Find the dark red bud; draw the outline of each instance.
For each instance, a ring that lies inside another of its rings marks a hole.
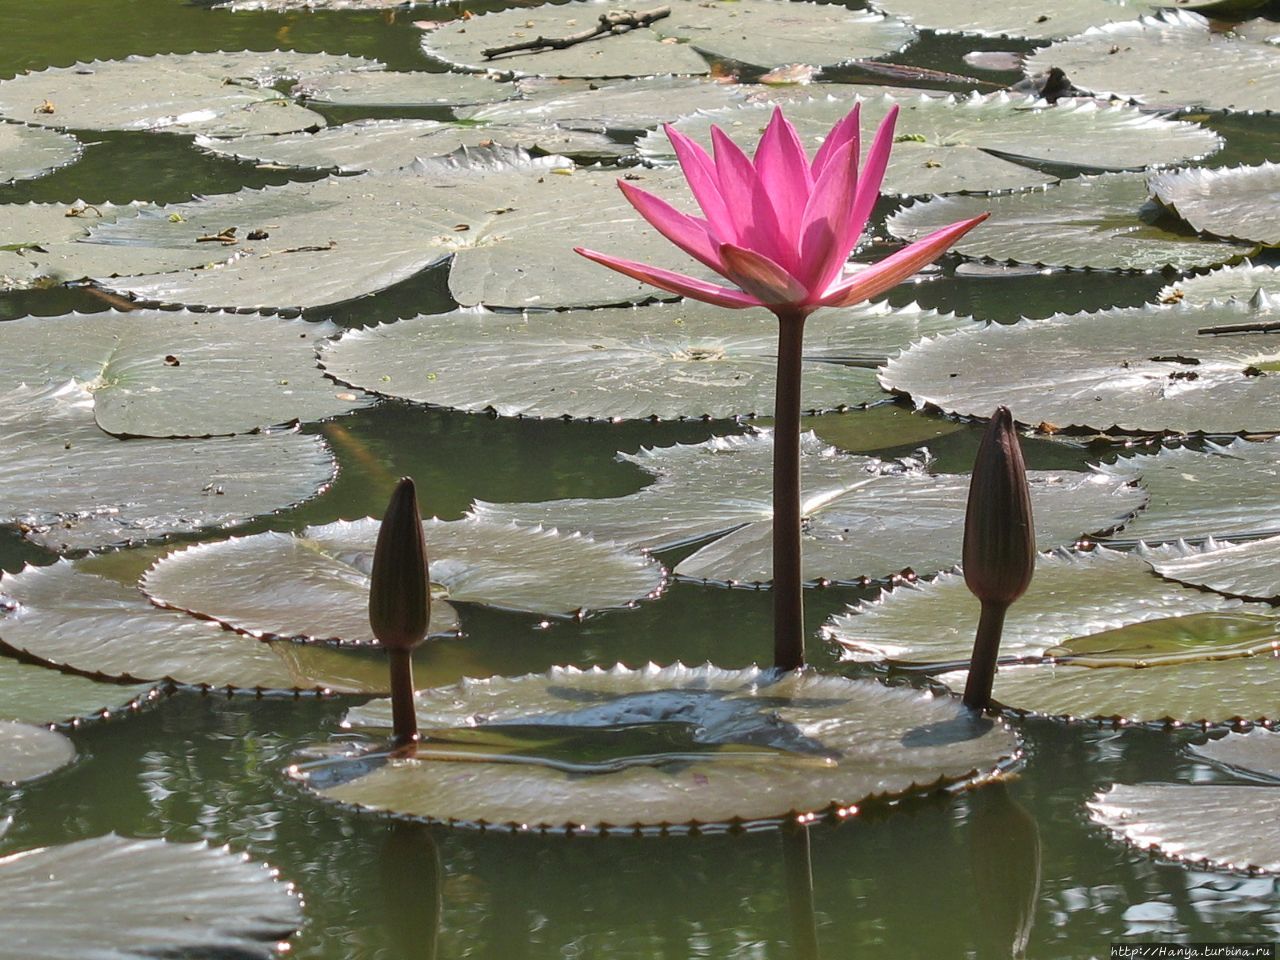
[[[427,558],[422,525],[413,480],[403,477],[395,488],[384,516],[376,544],[371,575],[369,617],[373,634],[383,646],[393,650],[409,651],[421,643],[427,635],[430,615],[430,589]]]
[[[1033,576],[1036,552],[1033,518],[1023,459],[1011,413],[1005,406],[996,409],[978,450],[969,492],[963,546],[963,572],[968,589],[983,603],[1009,606],[1025,592]]]

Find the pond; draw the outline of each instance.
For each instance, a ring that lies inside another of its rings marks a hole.
[[[510,79],[456,75],[422,46],[466,66],[486,37],[480,15],[513,9],[519,38],[542,30],[535,3],[470,0],[408,8],[356,1],[343,10],[220,10],[202,0],[4,0],[0,116],[69,131],[81,144],[48,144],[56,170],[0,182],[0,389],[8,391],[0,546],[3,645],[99,679],[180,680],[107,717],[60,725],[77,757],[55,772],[0,791],[0,856],[109,835],[225,845],[275,869],[301,896],[300,929],[282,949],[300,958],[564,958],[1103,957],[1117,941],[1268,942],[1280,939],[1280,888],[1275,847],[1242,798],[1213,809],[1188,799],[1187,862],[1122,842],[1088,805],[1111,786],[1153,783],[1267,789],[1275,770],[1195,752],[1209,738],[1275,715],[1277,634],[1273,602],[1265,537],[1280,532],[1274,488],[1273,302],[1241,280],[1238,302],[1196,307],[1165,287],[1222,264],[1278,265],[1274,167],[1238,186],[1153,179],[1178,202],[1148,202],[1142,167],[1232,167],[1280,161],[1278,22],[1249,23],[1192,96],[1178,91],[1153,54],[1127,65],[1167,113],[999,100],[1021,68],[975,51],[1028,53],[1105,16],[1060,3],[1086,21],[1037,38],[952,31],[940,4],[903,3],[922,29],[869,12],[849,37],[801,18],[698,41],[663,45],[672,67],[637,46],[635,74],[710,62],[720,80],[765,81],[750,96],[783,103],[809,144],[863,91],[865,126],[882,114],[885,85],[988,97],[980,105],[908,99],[865,261],[919,232],[991,208],[989,231],[852,318],[810,321],[813,457],[876,457],[813,479],[804,631],[811,672],[834,674],[925,686],[943,663],[965,661],[975,621],[955,577],[925,582],[957,562],[965,483],[990,410],[1006,402],[1023,425],[1043,549],[1081,547],[1043,560],[1005,653],[1029,660],[1066,655],[1065,665],[1002,670],[1024,756],[1003,781],[731,829],[549,832],[405,822],[326,802],[284,774],[324,744],[354,742],[343,717],[383,686],[379,651],[284,643],[292,683],[223,655],[218,622],[280,636],[357,639],[367,526],[315,527],[381,515],[398,477],[415,478],[438,582],[457,612],[414,656],[419,687],[577,667],[768,663],[773,600],[752,570],[750,528],[762,527],[760,437],[771,408],[772,319],[687,304],[513,320],[512,308],[640,303],[649,295],[569,253],[571,242],[677,266],[624,215],[612,166],[676,199],[665,139],[642,132],[705,105],[745,144],[769,118],[729,87],[645,91],[596,128],[553,102],[561,92],[582,116],[606,80],[527,88],[512,110]],[[16,113],[8,77],[84,62],[220,51],[291,51],[330,59],[264,66],[162,58],[169,79],[97,64]],[[65,883],[89,927],[164,896],[88,847]],[[1101,53],[1060,48],[1071,79],[1112,90],[1090,61],[1140,51],[1144,38],[1121,32]],[[171,549],[275,533],[224,553],[192,551],[143,585],[171,611],[152,609],[131,584]],[[0,957],[44,956],[22,917],[59,929],[35,906],[8,911]],[[1259,542],[1233,569],[1209,568],[1197,551],[1211,534]],[[381,140],[316,146],[320,132],[363,120],[402,126]],[[6,661],[2,701],[39,700],[38,665]],[[456,524],[475,509],[509,534],[449,551]],[[618,751],[708,749],[638,724]],[[163,122],[138,120],[164,84],[197,91]],[[663,568],[621,548],[585,548],[573,529],[652,547]],[[195,915],[222,902],[185,884],[207,868],[194,861],[173,888]],[[579,168],[494,150],[489,142],[573,153]],[[382,69],[417,73],[430,94],[378,86]],[[553,762],[590,764],[593,744],[566,735]],[[1204,847],[1245,839],[1234,869],[1215,869]],[[1037,690],[1033,670],[1055,669],[1084,693]],[[352,693],[254,695],[251,689],[323,685]],[[735,4],[676,2],[691,23]],[[240,314],[151,313],[153,305],[239,309]],[[153,509],[96,510],[133,497],[168,499]],[[170,956],[240,956],[196,941]],[[91,261],[80,261],[80,229],[102,231]],[[314,372],[316,338],[345,333],[321,352],[330,380]],[[897,399],[875,382],[872,369],[927,336],[883,371]],[[511,567],[502,594],[484,551]],[[844,8],[793,3],[844,24]],[[828,70],[767,72],[804,59]],[[618,368],[592,381],[597,354]],[[1065,315],[1129,308],[1099,321]],[[705,143],[706,119],[681,124]],[[690,348],[685,321],[707,334]]]

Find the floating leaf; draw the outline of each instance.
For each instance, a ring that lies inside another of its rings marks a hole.
[[[76,750],[71,741],[61,734],[45,728],[0,719],[0,784],[16,784],[44,776],[72,762],[76,756]],[[4,862],[0,861],[0,871]]]
[[[1264,163],[1257,166],[1240,166],[1223,169],[1193,168],[1156,174],[1150,181],[1150,188],[1158,199],[1192,225],[1196,230],[1230,238],[1280,247],[1280,163]],[[1280,67],[1280,51],[1277,52],[1277,67]]]
[[[1165,858],[1239,872],[1280,872],[1280,834],[1277,830],[1275,807],[1278,793],[1274,787],[1222,785],[1119,784],[1099,793],[1088,805],[1092,819],[1120,839]]]
[[[1171,267],[1182,269],[1221,264],[1251,252],[1248,247],[1175,233],[1155,223],[1154,203],[1149,202],[1145,175],[1134,173],[1115,173],[1080,177],[1040,189],[999,196],[955,196],[916,202],[890,217],[886,225],[892,235],[912,241],[953,222],[990,211],[990,219],[961,238],[952,248],[962,255],[1062,267],[1146,271]]]
[[[0,123],[0,178],[0,182],[10,182],[43,176],[78,159],[82,150],[81,144],[74,137],[35,126],[13,123]]]
[[[102,432],[94,421],[94,396],[81,386],[69,383],[36,389],[25,385],[0,394],[0,522],[18,523],[27,539],[55,550],[80,550],[139,541],[233,524],[294,505],[317,494],[331,482],[337,467],[322,438],[280,431],[208,440],[117,439]]]
[[[275,166],[330,169],[348,173],[391,171],[412,163],[416,158],[446,155],[461,148],[497,144],[591,159],[616,157],[631,152],[629,147],[598,134],[560,129],[546,124],[464,126],[431,120],[398,119],[380,120],[359,120],[313,132],[233,138],[196,137],[196,145],[207,152]]]
[[[1111,96],[1168,108],[1197,106],[1230,111],[1276,111],[1280,106],[1280,49],[1260,39],[1254,39],[1239,32],[1215,29],[1207,19],[1189,11],[1166,11],[1157,17],[1148,17],[1091,28],[1079,36],[1038,50],[1027,58],[1025,68],[1029,77],[1055,66],[1063,70],[1075,85],[1099,96]]]
[[[424,741],[413,758],[376,761],[363,757],[343,757],[292,767],[289,773],[329,800],[366,809],[457,824],[576,831],[753,821],[799,812],[841,809],[871,798],[892,798],[992,774],[1013,757],[1018,745],[1011,731],[965,710],[955,701],[908,688],[801,672],[732,671],[676,665],[664,668],[554,669],[548,674],[474,681],[419,694],[417,708]],[[381,736],[390,730],[390,705],[377,701],[353,713],[349,721]]]
[[[455,73],[356,70],[349,72],[333,72],[305,78],[293,86],[291,95],[314,103],[339,106],[412,107],[440,106],[460,106],[503,100],[515,94],[515,87],[508,83],[499,83],[488,76]]]
[[[992,37],[1013,37],[1029,39],[1053,39],[1071,36],[1093,26],[1118,20],[1126,20],[1158,8],[1160,4],[1143,0],[1072,0],[1048,6],[1039,0],[1014,0],[996,5],[976,0],[874,0],[868,5],[873,9],[902,18],[917,27],[944,34],[961,33]]]
[[[1274,372],[1280,359],[1276,338],[1267,332],[1275,323],[1247,304],[1229,301],[1199,306],[1142,306],[1024,321],[1011,325],[992,325],[922,342],[886,364],[880,379],[885,388],[910,395],[917,406],[933,405],[947,412],[983,417],[999,402],[1010,407],[1020,422],[1096,431],[1205,433],[1280,432],[1280,379]],[[998,365],[983,359],[1000,356]]]
[[[227,9],[233,12],[260,12],[283,13],[295,11],[313,12],[320,11],[358,11],[385,10],[400,7],[413,7],[413,0],[221,0],[213,5],[215,9]]]
[[[935,95],[860,97],[863,129],[877,126],[891,107],[900,106],[893,150],[884,181],[884,191],[905,195],[1022,189],[1052,182],[1058,178],[1026,164],[1055,164],[1095,170],[1124,170],[1175,163],[1216,152],[1222,143],[1215,133],[1194,124],[1158,119],[1123,105],[1101,106],[1089,101],[1051,106],[1034,98],[1000,92],[986,96],[940,97]],[[769,104],[754,104],[698,113],[678,121],[675,128],[707,144],[712,123],[730,132],[755,132],[767,123]],[[850,108],[849,98],[826,97],[786,104],[786,114],[805,144],[817,145]],[[673,163],[675,156],[664,134],[652,131],[637,143],[641,156]]]
[[[154,602],[217,621],[233,629],[261,638],[319,640],[355,645],[374,644],[368,617],[369,576],[380,521],[367,519],[306,528],[299,534],[268,533],[195,546],[163,558],[144,575],[141,586]],[[476,520],[430,521],[424,524],[431,578],[440,595],[432,603],[431,632],[436,635],[457,630],[456,614],[446,599],[551,616],[571,616],[593,609],[628,605],[662,590],[664,572],[654,561],[607,544],[545,530]]]
[[[1249,649],[1260,643],[1264,648],[1280,639],[1280,622],[1261,606],[1252,612],[1244,603],[1162,581],[1138,555],[1099,548],[1084,554],[1062,551],[1040,555],[1030,587],[1008,614],[1000,650],[1000,657],[1040,656],[1061,647],[1079,653],[1078,641],[1101,634],[1137,636],[1132,625],[1153,621],[1171,637],[1169,618],[1191,618],[1212,613],[1245,614],[1238,626],[1261,626],[1264,639],[1244,638]],[[968,660],[981,607],[958,573],[944,573],[928,584],[904,584],[883,592],[874,601],[861,601],[827,623],[823,634],[841,646],[844,660],[924,663]],[[1224,621],[1216,621],[1216,628],[1225,635]]]
[[[1280,577],[1277,573],[1277,562],[1280,558],[1280,536],[1238,544],[1221,544],[1211,540],[1199,547],[1185,546],[1180,555],[1166,558],[1152,564],[1155,571],[1165,578],[1226,595],[1251,599],[1272,600],[1280,598]]]
[[[882,56],[903,48],[912,38],[912,31],[899,21],[875,14],[811,3],[770,0],[736,0],[732,3],[708,3],[695,0],[672,0],[670,15],[644,27],[555,50],[519,51],[486,58],[481,51],[543,37],[566,37],[591,28],[602,15],[617,12],[646,12],[617,0],[597,1],[512,9],[449,23],[423,37],[424,52],[454,66],[475,70],[507,70],[526,75],[573,77],[624,77],[676,74],[708,74],[710,67],[700,54],[766,67],[792,63],[831,65],[852,59]]]
[[[0,116],[53,127],[99,130],[127,130],[224,136],[299,130],[325,125],[324,117],[302,107],[272,89],[270,84],[307,75],[379,65],[361,58],[289,51],[168,54],[54,67],[0,81]]]
[[[221,314],[143,310],[124,313],[100,313],[14,319],[0,325],[0,380],[10,385],[79,383],[89,394],[97,426],[111,434],[133,437],[208,436],[251,432],[268,425],[323,419],[347,413],[363,403],[319,374],[314,354],[319,343],[339,332],[333,324]]]
[[[675,305],[512,315],[470,310],[409,319],[352,332],[325,347],[322,363],[331,377],[379,394],[474,412],[492,411],[503,416],[566,417],[606,419],[707,417],[720,418],[773,412],[778,321],[764,310],[731,312],[693,301]],[[815,362],[829,357],[854,360],[857,366],[823,362],[806,363],[802,401],[805,410],[825,410],[881,399],[873,367],[918,337],[970,325],[967,320],[911,306],[895,309],[883,304],[866,305],[816,314],[808,323],[808,356]]]
[[[1193,755],[1206,758],[1229,769],[1260,778],[1280,781],[1280,735],[1270,730],[1258,727],[1244,733],[1229,733],[1223,737],[1189,749]]]
[[[1247,301],[1260,291],[1272,299],[1274,308],[1275,298],[1280,297],[1280,267],[1264,265],[1254,265],[1247,259],[1238,265],[1218,268],[1205,274],[1183,278],[1161,289],[1156,298],[1158,302],[1166,303],[1173,302],[1204,303],[1214,299],[1234,298]]]
[[[39,725],[77,725],[84,720],[99,719],[130,712],[159,697],[161,691],[152,684],[128,685],[100,682],[85,677],[22,663],[8,657],[1,657],[0,665],[0,720]]]
[[[485,519],[539,523],[653,550],[664,550],[717,537],[675,566],[676,575],[725,583],[762,583],[771,580],[771,494],[772,432],[760,431],[742,436],[717,437],[702,444],[643,449],[638,454],[618,456],[657,478],[637,493],[609,500],[576,499],[520,504],[476,503],[472,512]],[[888,577],[907,567],[922,575],[951,566],[959,560],[967,475],[932,474],[922,460],[888,461],[844,455],[806,433],[802,440],[802,512],[804,519],[804,575],[807,580],[855,581]],[[1033,471],[1029,476],[1041,547],[1070,542],[1089,530],[1114,526],[1143,504],[1146,495],[1124,480],[1082,473]]]
[[[150,960],[157,957],[234,957],[246,960],[267,960],[278,955],[279,942],[289,937],[302,922],[301,904],[288,885],[279,881],[275,871],[242,855],[207,846],[107,835],[57,846],[24,851],[0,859],[0,890],[8,907],[0,929],[6,951],[25,960],[55,960],[67,957],[110,957],[114,960]]]

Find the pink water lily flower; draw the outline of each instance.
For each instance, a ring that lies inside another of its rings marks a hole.
[[[576,252],[616,271],[671,292],[729,308],[766,307],[782,317],[804,316],[820,307],[847,306],[878,296],[936,259],[969,230],[985,219],[985,215],[944,227],[876,263],[847,275],[844,268],[876,202],[892,145],[898,107],[893,107],[878,129],[864,166],[860,171],[859,106],[835,125],[810,161],[792,124],[777,108],[751,159],[719,128],[712,126],[714,161],[699,144],[667,124],[665,128],[703,218],[684,214],[662,199],[619,179],[618,186],[644,219],[687,254],[738,286],[733,288],[583,248]]]

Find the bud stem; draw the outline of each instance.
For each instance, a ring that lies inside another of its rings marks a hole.
[[[965,705],[976,710],[985,710],[989,703],[995,675],[997,658],[1006,614],[1010,604],[983,601],[963,699]]]
[[[388,648],[390,666],[390,680],[393,720],[393,745],[398,747],[419,741],[414,698],[414,688],[412,670],[412,650],[404,648]]]
[[[803,332],[806,311],[775,310],[779,323],[779,333],[774,420],[773,481],[773,551],[772,588],[774,596],[774,666],[782,671],[804,667],[803,585],[801,571],[800,397]]]

